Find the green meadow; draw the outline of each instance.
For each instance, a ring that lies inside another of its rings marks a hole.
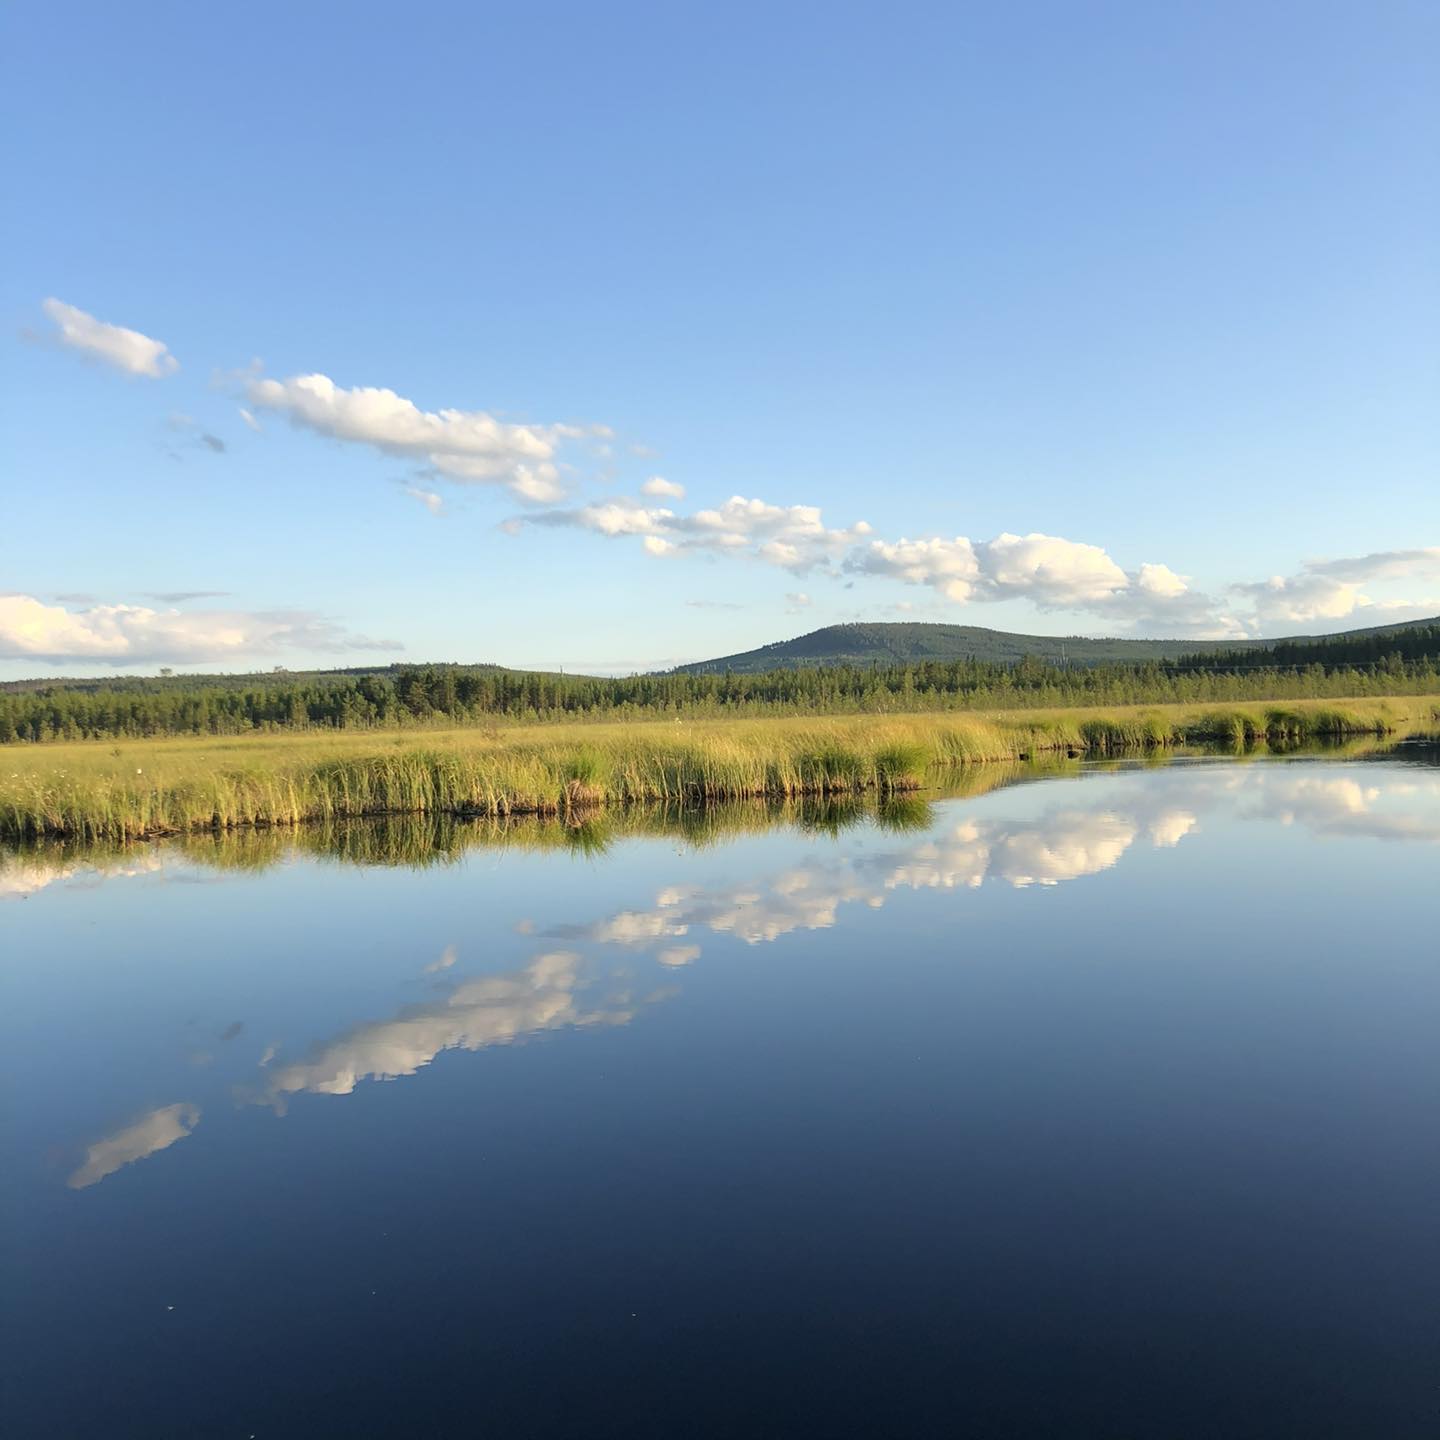
[[[0,754],[0,836],[11,840],[54,836],[121,841],[165,834],[400,814],[490,816],[581,813],[599,806],[912,791],[959,767],[1051,755],[1100,756],[1217,742],[1239,747],[1342,736],[1440,734],[1440,696],[1215,707],[1169,706],[1102,710],[1001,712],[989,714],[636,722],[397,733],[327,731],[6,747]]]

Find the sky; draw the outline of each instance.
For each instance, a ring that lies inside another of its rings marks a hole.
[[[3,170],[0,677],[465,661],[617,673],[725,654],[841,621],[942,621],[1045,634],[1228,636],[1315,633],[1440,613],[1440,15],[1430,0],[808,4],[368,3],[208,5],[11,0],[0,21]]]

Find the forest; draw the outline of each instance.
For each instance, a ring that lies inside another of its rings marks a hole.
[[[121,681],[71,681],[0,691],[0,744],[310,729],[355,730],[658,716],[817,715],[1246,701],[1427,694],[1440,691],[1440,624],[1400,632],[1188,656],[1174,660],[1063,666],[1030,656],[1014,664],[975,660],[810,667],[753,674],[675,672],[617,677],[593,677],[449,665],[398,666],[384,673],[251,676],[181,676]]]

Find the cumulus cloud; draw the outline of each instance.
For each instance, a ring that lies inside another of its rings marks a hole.
[[[1107,618],[1120,630],[1142,627],[1201,638],[1239,638],[1247,633],[1245,623],[1207,595],[1190,589],[1188,579],[1164,564],[1147,562],[1127,572],[1100,546],[1034,532],[1022,536],[1004,532],[990,541],[974,542],[965,536],[873,541],[849,554],[844,567],[852,573],[879,576],[930,588],[954,603],[979,603],[1023,599],[1044,610],[1085,612]]]
[[[61,345],[129,374],[149,378],[163,378],[179,370],[179,363],[165,344],[138,331],[101,321],[89,313],[52,297],[43,302],[42,309],[57,328],[56,338]]]
[[[1309,562],[1295,576],[1273,576],[1265,581],[1231,586],[1232,593],[1246,597],[1253,605],[1257,622],[1262,629],[1321,621],[1336,621],[1364,612],[1379,624],[1387,615],[1398,618],[1440,607],[1440,599],[1434,596],[1404,600],[1380,600],[1363,592],[1366,585],[1409,579],[1440,582],[1440,547],[1421,547]]]
[[[1163,599],[1172,599],[1184,595],[1188,589],[1188,581],[1163,564],[1144,563],[1139,568],[1134,581],[1137,588],[1146,595]]]
[[[1037,533],[1020,536],[1005,532],[989,542],[972,543],[967,537],[891,542],[876,540],[852,558],[847,567],[859,573],[885,576],[934,588],[956,602],[1024,597],[1043,607],[1071,609],[1108,601],[1131,586],[1131,577],[1098,546]]]
[[[871,527],[862,521],[842,530],[825,526],[818,506],[780,506],[736,495],[719,506],[682,514],[666,507],[649,507],[627,498],[585,505],[574,509],[551,509],[528,517],[530,524],[584,529],[608,538],[638,537],[647,553],[657,556],[686,552],[749,556],[799,575],[819,567],[832,567],[849,546],[871,533]]]
[[[74,611],[26,595],[0,596],[0,659],[27,659],[58,663],[82,659],[116,665],[214,662],[296,648],[332,652],[400,649],[398,642],[366,638],[308,612],[181,611],[123,604],[97,605]]]
[[[507,523],[508,533],[518,533],[525,524],[583,529],[608,539],[637,539],[646,553],[659,558],[688,552],[745,557],[777,566],[798,576],[814,572],[874,576],[933,589],[954,604],[1024,599],[1045,610],[1079,610],[1106,617],[1121,629],[1144,625],[1203,638],[1237,638],[1247,633],[1246,625],[1208,596],[1190,589],[1188,579],[1163,563],[1147,562],[1128,573],[1102,547],[1036,532],[1021,535],[1004,532],[990,541],[974,542],[966,537],[887,540],[876,536],[864,520],[847,527],[827,526],[818,506],[778,506],[760,499],[734,496],[719,506],[686,513],[621,496],[572,508],[552,508]],[[796,591],[785,597],[792,612],[811,603],[808,594]]]
[[[337,440],[368,446],[384,454],[422,461],[435,474],[460,484],[499,484],[527,503],[554,503],[565,495],[559,454],[566,441],[603,438],[610,433],[604,426],[539,425],[506,423],[486,412],[451,409],[429,412],[388,388],[338,386],[330,377],[317,373],[280,380],[255,376],[247,381],[246,394],[250,407],[283,415],[296,425]]]
[[[130,1125],[90,1146],[84,1161],[68,1178],[67,1185],[73,1189],[87,1188],[128,1165],[165,1149],[192,1133],[201,1115],[199,1107],[188,1103],[177,1103],[152,1110]]]
[[[862,521],[843,529],[826,525],[818,506],[779,506],[757,498],[734,496],[719,506],[687,513],[622,496],[571,508],[553,508],[506,523],[508,533],[518,533],[525,524],[583,529],[608,539],[637,539],[646,553],[656,557],[698,552],[758,559],[799,576],[814,572],[876,577],[928,588],[955,605],[1025,600],[1042,610],[1086,613],[1106,620],[1116,631],[1138,631],[1220,641],[1274,632],[1275,625],[1342,619],[1362,610],[1379,615],[1419,614],[1440,604],[1440,599],[1378,600],[1361,591],[1368,581],[1440,577],[1440,547],[1408,549],[1311,563],[1298,575],[1229,587],[1230,602],[1191,587],[1190,579],[1163,562],[1147,561],[1127,570],[1099,545],[1041,533],[1002,533],[990,540],[974,541],[967,536],[884,539]],[[792,611],[810,602],[792,591],[785,597]],[[667,493],[647,484],[647,495]]]
[[[646,554],[659,558],[695,553],[760,560],[793,573],[882,578],[929,589],[953,605],[1022,600],[1043,611],[1087,614],[1102,619],[1113,633],[1146,633],[1215,641],[1237,640],[1273,632],[1275,624],[1343,618],[1361,609],[1380,614],[1422,613],[1440,600],[1378,600],[1361,592],[1365,582],[1440,575],[1440,547],[1408,549],[1312,563],[1298,576],[1230,586],[1218,596],[1194,587],[1189,576],[1161,561],[1147,560],[1127,568],[1100,545],[1041,532],[1003,533],[984,541],[962,535],[885,538],[863,520],[845,528],[827,525],[818,506],[782,505],[734,494],[721,505],[689,512],[654,501],[683,498],[683,488],[657,475],[642,484],[640,497],[619,496],[570,507],[557,506],[507,521],[501,528],[516,535],[529,525],[582,529],[609,539],[637,541]],[[804,604],[792,591],[786,600],[792,610]]]
[[[1130,578],[1100,546],[1034,533],[1023,536],[1004,533],[980,547],[979,553],[983,575],[999,593],[1021,592],[1040,606],[1073,608],[1096,601],[1105,601],[1129,587]]]
[[[979,561],[974,547],[967,537],[957,537],[952,540],[938,538],[890,542],[877,539],[848,559],[846,568],[854,573],[885,576],[909,584],[930,586],[952,601],[963,603],[974,597],[981,580]]]
[[[802,592],[787,592],[785,597],[791,613],[810,607],[814,603],[808,593]]]

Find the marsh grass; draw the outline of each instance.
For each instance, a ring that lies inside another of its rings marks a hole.
[[[1440,733],[1440,701],[1428,697],[1227,708],[1167,707],[1098,712],[1029,711],[994,714],[789,719],[514,729],[498,735],[466,730],[389,737],[341,732],[207,739],[7,747],[0,762],[0,839],[17,840],[53,836],[122,841],[167,834],[338,821],[359,816],[579,816],[600,806],[685,805],[760,797],[838,796],[913,791],[953,768],[1049,755],[1098,756],[1161,751],[1189,742],[1295,742],[1322,736]]]

